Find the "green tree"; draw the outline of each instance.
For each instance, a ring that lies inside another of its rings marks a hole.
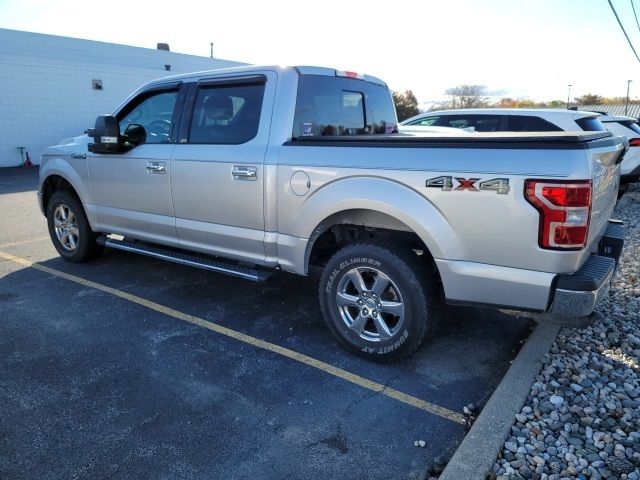
[[[402,121],[407,119],[420,113],[418,106],[418,102],[412,90],[407,90],[403,92],[392,91],[392,94],[395,105],[398,118],[398,121]]]
[[[482,85],[473,85],[463,84],[447,89],[444,93],[451,96],[451,108],[457,109],[466,108],[478,108],[487,106],[487,98],[486,94],[487,90],[486,86]]]

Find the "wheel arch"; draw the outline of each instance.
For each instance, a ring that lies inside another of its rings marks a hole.
[[[309,265],[322,265],[336,251],[346,245],[359,241],[387,242],[405,245],[410,249],[419,250],[427,255],[429,259],[433,258],[430,250],[421,238],[406,224],[394,217],[385,213],[369,209],[360,208],[339,211],[326,218],[316,226],[310,236],[305,249],[305,268],[308,272]]]
[[[46,217],[46,214],[48,202],[55,191],[62,189],[70,191],[78,198],[83,207],[88,220],[93,230],[97,230],[98,223],[94,212],[91,206],[91,197],[88,183],[88,179],[82,178],[76,169],[63,159],[57,157],[48,159],[41,167],[39,193],[42,197],[42,211]]]
[[[308,271],[309,261],[313,256],[323,235],[335,228],[356,228],[361,231],[372,232],[405,239],[409,238],[418,243],[434,258],[457,258],[462,253],[462,246],[452,227],[436,207],[423,195],[406,186],[390,180],[377,177],[354,177],[333,182],[318,190],[302,204],[288,222],[291,234],[306,241],[302,258],[294,259],[293,264],[302,264],[304,271]]]

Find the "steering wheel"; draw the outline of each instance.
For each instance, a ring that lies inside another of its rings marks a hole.
[[[168,137],[171,127],[171,121],[163,119],[161,120],[155,120],[144,127],[148,135],[159,137]]]

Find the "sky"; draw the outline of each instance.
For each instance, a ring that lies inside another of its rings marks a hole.
[[[589,92],[605,96],[626,96],[627,80],[632,80],[630,97],[640,99],[640,63],[633,54],[606,0],[488,0],[316,1],[182,0],[178,2],[137,0],[98,2],[67,0],[0,0],[0,27],[152,48],[159,42],[169,43],[173,52],[209,56],[212,41],[215,57],[257,64],[296,65],[318,65],[370,74],[384,79],[392,90],[413,90],[422,105],[445,100],[445,89],[460,84],[483,84],[494,97],[529,98],[535,100],[566,100],[570,83],[572,98]],[[640,31],[629,0],[612,0],[636,50],[640,56]]]

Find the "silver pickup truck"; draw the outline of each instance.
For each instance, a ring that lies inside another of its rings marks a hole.
[[[338,342],[356,353],[377,361],[394,361],[411,355],[428,335],[436,302],[468,303],[580,316],[589,314],[600,297],[607,292],[623,245],[624,226],[610,219],[618,191],[619,165],[627,148],[624,140],[607,132],[515,134],[422,137],[398,133],[396,113],[387,85],[374,77],[316,67],[244,67],[170,77],[144,85],[110,115],[99,115],[94,129],[46,150],[42,158],[38,196],[56,251],[72,263],[94,258],[106,246],[259,281],[275,268],[301,275],[320,269],[319,292],[321,312]]]

